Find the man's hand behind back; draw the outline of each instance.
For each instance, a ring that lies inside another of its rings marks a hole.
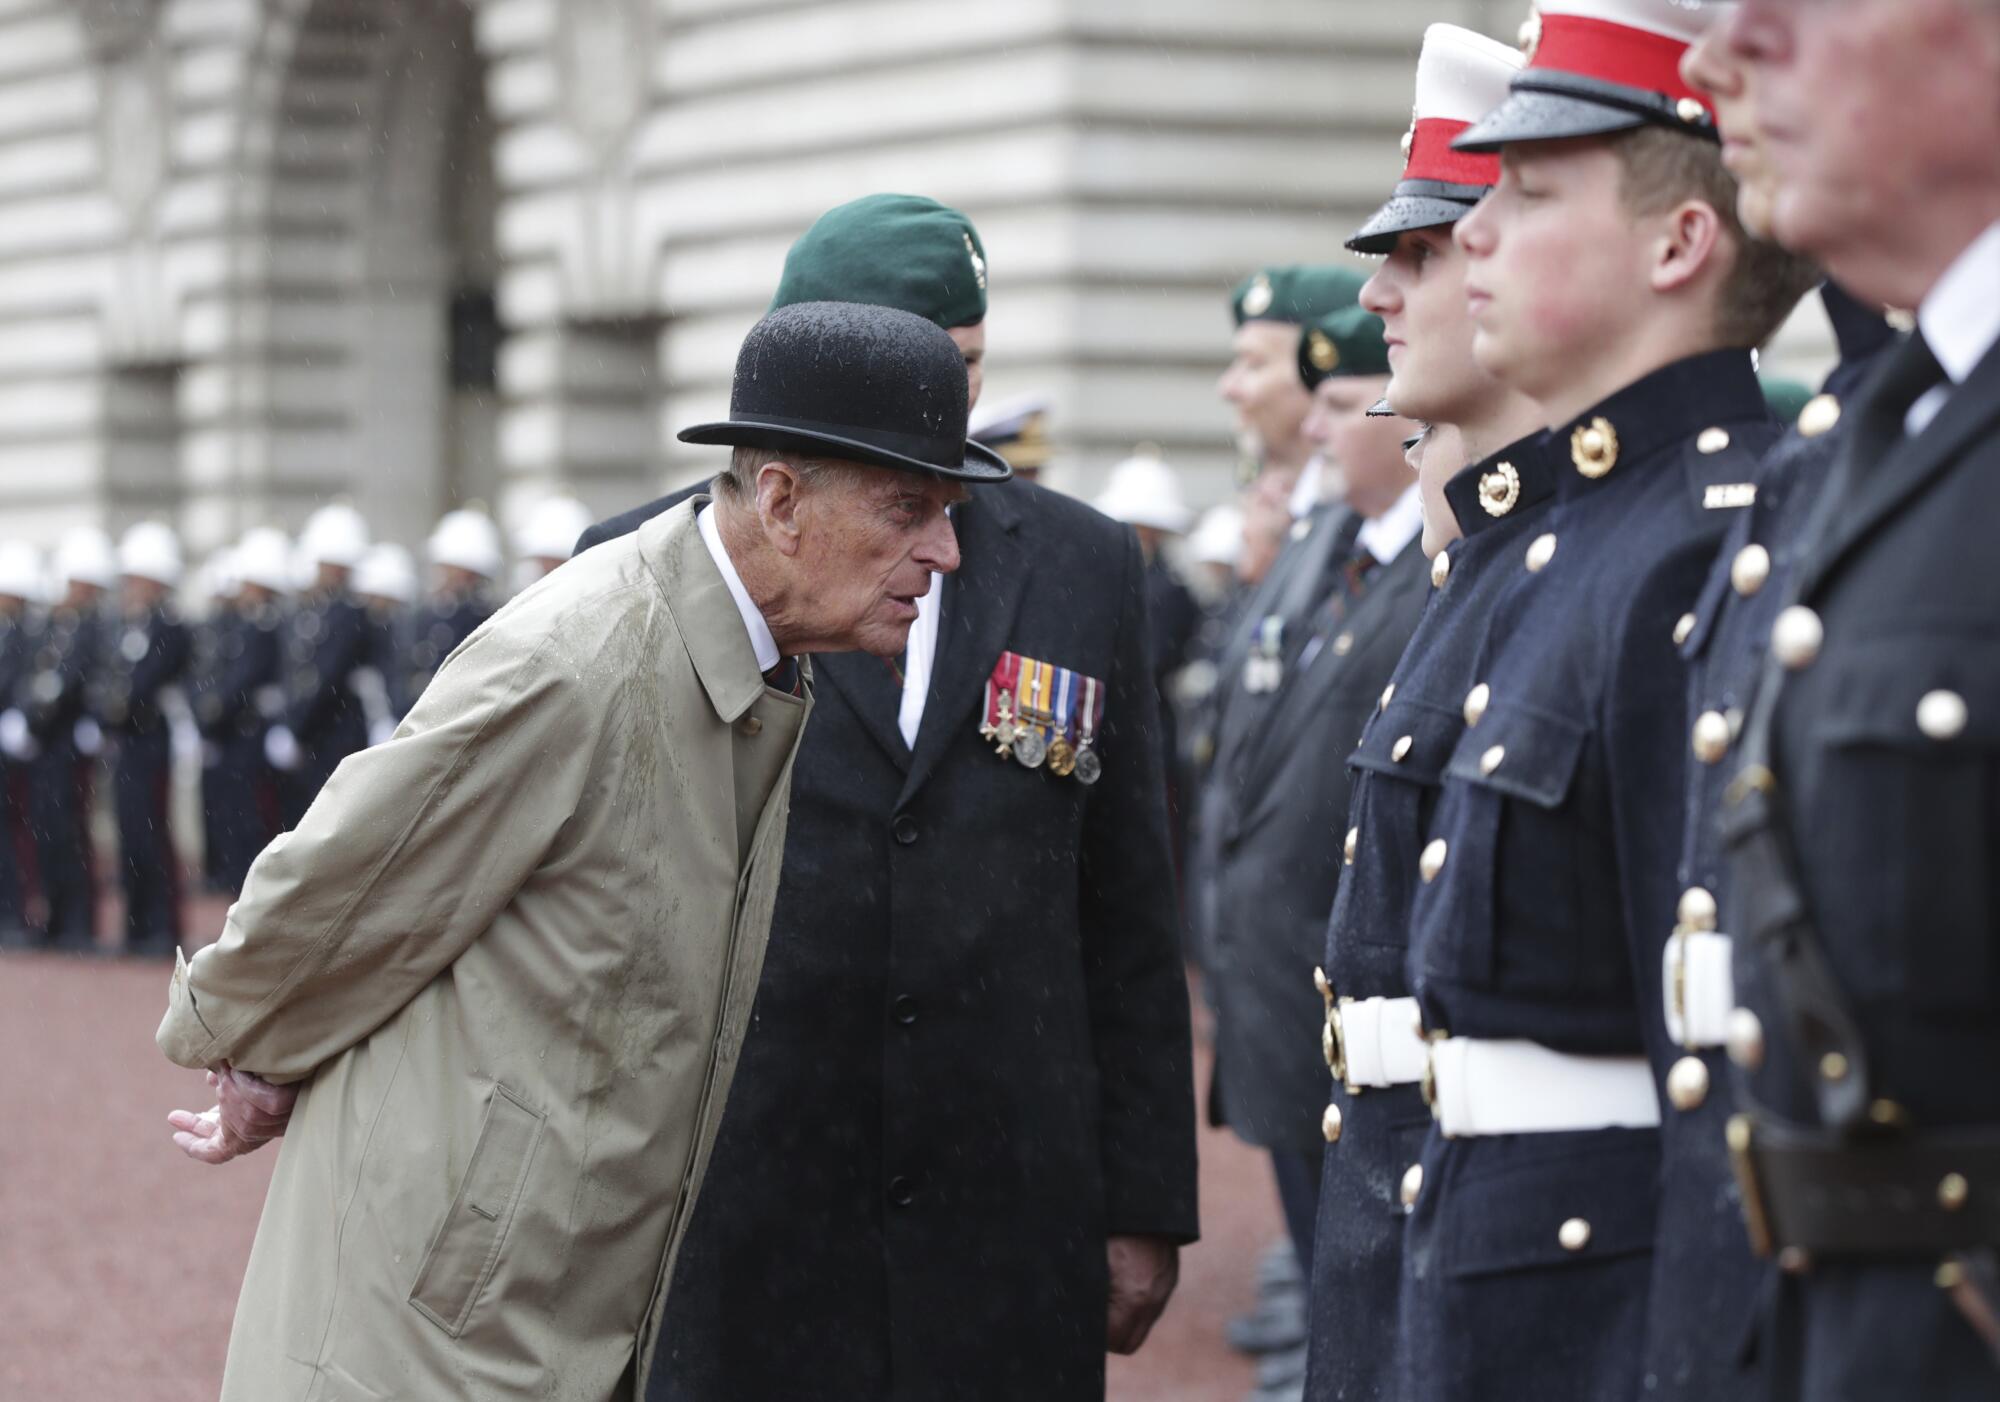
[[[190,1158],[212,1165],[226,1163],[284,1134],[298,1095],[298,1086],[277,1086],[249,1073],[236,1070],[226,1064],[207,1073],[208,1084],[217,1091],[217,1104],[204,1114],[175,1109],[168,1117],[175,1144]]]

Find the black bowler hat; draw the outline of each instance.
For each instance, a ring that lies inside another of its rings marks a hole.
[[[677,435],[682,442],[758,447],[982,482],[1004,481],[1013,474],[1005,460],[987,447],[966,441],[968,382],[963,355],[947,332],[923,317],[893,308],[844,302],[797,303],[771,312],[746,335],[737,359],[728,420],[686,428]]]

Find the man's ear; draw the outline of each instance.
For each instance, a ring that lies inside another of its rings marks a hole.
[[[796,466],[782,460],[775,460],[760,467],[756,482],[756,505],[760,525],[767,540],[779,554],[788,557],[796,556],[800,548],[799,508],[802,494],[802,482]]]
[[[1650,274],[1652,290],[1663,293],[1681,290],[1699,279],[1706,270],[1731,254],[1722,219],[1714,207],[1702,200],[1685,200],[1659,217],[1658,233],[1654,241]]]

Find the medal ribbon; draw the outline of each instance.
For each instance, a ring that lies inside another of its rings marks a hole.
[[[1076,674],[1067,669],[1058,669],[1054,711],[1055,733],[1067,739],[1071,738],[1071,712]]]
[[[1000,655],[986,686],[985,720],[989,726],[999,724],[999,700],[1002,695],[1016,690],[1022,660],[1018,654],[1007,652]]]
[[[1101,720],[1104,699],[1102,686],[1097,679],[1086,676],[1083,680],[1083,693],[1077,719],[1079,749],[1085,749],[1091,746]]]

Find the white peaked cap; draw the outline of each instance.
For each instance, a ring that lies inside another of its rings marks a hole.
[[[1690,44],[1697,40],[1735,7],[1731,4],[1707,3],[1691,6],[1681,0],[1539,0],[1535,8],[1544,19],[1557,15],[1596,20],[1649,32]]]
[[[202,589],[207,596],[215,598],[230,598],[237,594],[241,581],[234,547],[225,546],[214,551],[204,563],[201,571]]]
[[[1243,511],[1233,503],[1225,503],[1212,508],[1205,513],[1189,538],[1187,548],[1189,558],[1198,563],[1228,566],[1234,567],[1242,554],[1245,519]]]
[[[315,566],[323,564],[354,568],[370,546],[370,533],[365,521],[351,505],[335,503],[319,509],[309,518],[298,544],[302,555]]]
[[[115,585],[118,572],[116,555],[109,538],[101,529],[85,526],[66,533],[59,544],[55,556],[55,572],[61,586],[82,583],[109,590]]]
[[[1470,123],[1478,121],[1507,99],[1511,77],[1523,67],[1526,58],[1520,49],[1454,24],[1436,23],[1426,28],[1416,76],[1415,109],[1418,120],[1435,119]]]
[[[263,527],[247,532],[232,555],[235,577],[242,583],[257,586],[276,593],[292,593],[296,583],[292,563],[293,546],[283,533],[275,528]]]
[[[20,541],[0,541],[0,594],[24,601],[37,601],[43,593],[41,562],[38,553],[32,546]]]
[[[122,575],[145,579],[172,589],[180,584],[185,569],[178,539],[170,528],[159,522],[141,522],[128,529],[120,541],[118,555],[119,571]]]
[[[1178,534],[1186,532],[1194,517],[1185,501],[1176,472],[1159,457],[1143,452],[1123,460],[1112,469],[1107,485],[1092,503],[1103,514],[1123,523]]]
[[[377,543],[363,558],[351,578],[351,591],[357,594],[389,599],[407,606],[415,603],[417,595],[417,574],[414,560],[408,549],[393,543]]]
[[[434,564],[459,568],[478,574],[490,580],[498,577],[502,564],[502,546],[498,529],[485,512],[468,508],[451,511],[439,521],[426,544],[426,551]]]
[[[533,507],[515,534],[517,555],[529,558],[569,559],[577,539],[594,523],[591,514],[581,502],[569,496],[551,496]]]

